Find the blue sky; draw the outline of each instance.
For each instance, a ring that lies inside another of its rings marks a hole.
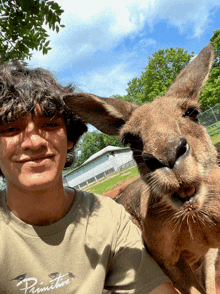
[[[209,43],[214,31],[220,28],[220,0],[214,0],[113,0],[109,1],[103,0],[56,0],[64,10],[62,17],[62,22],[65,26],[58,34],[48,30],[50,37],[52,50],[48,54],[43,56],[41,52],[33,52],[33,57],[29,63],[29,67],[42,67],[50,70],[61,84],[75,83],[82,91],[95,94],[104,97],[109,97],[116,94],[125,95],[128,82],[134,78],[139,77],[147,64],[147,57],[159,49],[174,47],[183,47],[190,52],[194,51],[197,55],[201,49]]]

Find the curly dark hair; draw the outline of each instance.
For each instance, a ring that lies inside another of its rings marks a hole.
[[[74,92],[70,86],[61,86],[56,80],[52,73],[46,70],[39,68],[33,69],[29,69],[21,66],[21,64],[17,62],[5,63],[0,64],[0,125],[16,119],[27,116],[29,113],[33,112],[38,103],[41,105],[42,115],[49,117],[63,117],[66,125],[68,142],[69,141],[73,142],[73,148],[67,151],[67,157],[64,169],[68,168],[73,164],[74,158],[74,147],[82,134],[87,131],[87,126],[81,119],[71,112],[71,110],[67,107],[62,98],[66,94]],[[4,176],[1,170],[0,171],[0,176]]]

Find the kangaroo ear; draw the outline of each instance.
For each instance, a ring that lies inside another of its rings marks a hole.
[[[203,48],[196,58],[185,67],[176,78],[164,96],[174,96],[178,98],[188,98],[196,100],[198,97],[208,78],[210,71],[214,58],[214,51],[212,45],[209,45]]]
[[[122,100],[110,98],[101,98],[97,96],[91,94],[81,93],[72,93],[64,96],[63,99],[72,112],[79,116],[87,123],[91,124],[104,133],[110,135],[119,135],[119,131],[120,129],[130,117],[133,111],[140,106],[133,103],[127,102]]]

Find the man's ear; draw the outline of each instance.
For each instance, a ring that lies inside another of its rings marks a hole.
[[[74,143],[72,141],[68,141],[67,144],[67,150],[69,150],[73,148]]]
[[[64,96],[63,99],[64,101],[71,110],[74,113],[84,120],[87,123],[91,124],[104,133],[110,135],[119,135],[119,131],[122,126],[128,121],[132,113],[135,109],[139,107],[137,104],[132,103],[117,99],[109,98],[101,98],[97,96],[91,94],[81,93],[72,93]]]

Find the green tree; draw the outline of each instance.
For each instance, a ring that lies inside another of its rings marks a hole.
[[[99,132],[100,131],[92,131],[94,132],[89,132],[83,135],[76,147],[75,152],[76,150],[76,156],[75,161],[72,168],[74,168],[80,165],[84,162],[90,157],[97,152],[106,147],[110,145],[113,146],[124,147],[124,146],[120,141],[118,137],[110,136],[107,135]]]
[[[123,97],[123,100],[134,102],[141,104],[150,101],[154,99],[159,95],[164,94],[175,78],[182,69],[189,63],[190,59],[195,55],[193,51],[190,55],[184,48],[180,48],[176,47],[178,48],[161,49],[152,54],[152,57],[148,57],[148,64],[145,69],[140,78],[135,78],[130,82],[128,84],[127,95]]]
[[[219,29],[215,31],[214,30],[214,34],[210,40],[211,44],[213,45],[215,52],[215,57],[208,81],[207,82],[202,92],[201,92],[199,100],[202,107],[202,111],[209,109],[209,106],[213,106],[218,103],[220,103],[220,29]]]
[[[50,41],[48,39],[49,36],[43,26],[43,24],[49,25],[50,29],[54,30],[58,33],[60,28],[65,26],[60,24],[61,19],[60,17],[63,11],[59,5],[55,1],[41,0],[0,0],[0,55],[1,61],[16,60],[31,59],[31,50],[35,49],[41,51],[45,54],[51,49],[49,46]]]

